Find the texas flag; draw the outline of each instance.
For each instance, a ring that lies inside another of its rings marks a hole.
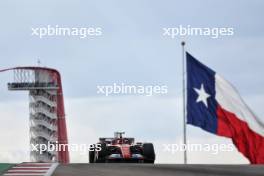
[[[234,144],[241,153],[246,157],[247,157],[252,164],[264,164],[264,123],[257,117],[254,114],[244,102],[235,88],[228,82],[211,69],[201,63],[188,53],[186,53],[187,61],[187,123],[201,128],[209,132],[214,134],[231,138]]]

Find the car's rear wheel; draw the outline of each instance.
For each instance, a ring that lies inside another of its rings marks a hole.
[[[154,147],[152,143],[146,143],[144,144],[143,145],[143,149],[144,163],[154,163],[155,159],[155,154]]]

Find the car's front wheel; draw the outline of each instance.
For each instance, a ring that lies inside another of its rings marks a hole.
[[[105,143],[101,143],[101,149],[102,150],[98,151],[98,155],[96,159],[96,163],[102,163],[106,162],[106,157],[108,153],[107,151],[107,147]]]
[[[152,143],[146,143],[144,144],[143,145],[143,149],[144,163],[154,163],[155,159],[155,154],[154,147]]]
[[[89,151],[89,163],[94,163],[95,155],[95,151]]]

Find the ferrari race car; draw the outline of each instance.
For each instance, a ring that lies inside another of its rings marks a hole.
[[[97,146],[100,145],[101,149],[100,151],[97,150],[89,151],[89,162],[92,163],[98,163],[119,162],[124,162],[145,163],[154,163],[155,159],[155,155],[154,148],[152,143],[142,143],[140,142],[134,143],[134,138],[131,138],[123,137],[124,132],[116,132],[114,138],[99,138],[99,142],[93,146]]]

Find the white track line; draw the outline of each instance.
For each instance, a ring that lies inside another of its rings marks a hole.
[[[25,175],[25,173],[7,173],[9,174],[4,174],[4,176],[45,176],[42,174],[37,174],[35,173],[31,174],[33,173],[28,173]]]
[[[19,172],[42,172],[46,173],[48,170],[49,169],[45,170],[15,170],[12,169],[8,170],[8,173]]]
[[[52,165],[45,175],[46,176],[51,176],[52,174],[55,170],[59,164],[57,163],[53,163]]]
[[[32,167],[18,166],[20,167],[16,166],[11,168],[14,169],[12,168],[19,169],[26,169],[33,168],[46,169],[48,170],[50,167],[45,167],[47,166],[43,167],[34,167],[30,166]]]

